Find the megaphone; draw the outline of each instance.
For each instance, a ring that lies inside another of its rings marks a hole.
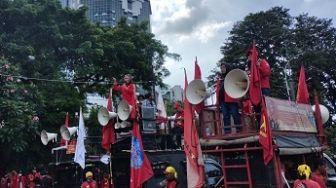
[[[42,130],[41,135],[41,140],[44,145],[47,145],[50,140],[56,140],[57,138],[57,133],[50,133],[45,130]]]
[[[321,117],[322,121],[323,124],[327,122],[329,118],[330,114],[329,115],[329,110],[323,105],[319,104],[320,109],[321,113]],[[313,105],[312,108],[315,113],[315,105]]]
[[[236,99],[244,97],[248,91],[250,82],[249,83],[249,78],[246,72],[239,69],[234,69],[228,73],[225,78],[224,83],[224,87],[227,94],[228,95],[231,97]]]
[[[112,112],[108,111],[108,109],[104,107],[101,107],[98,112],[98,123],[99,121],[100,125],[105,126],[107,125],[110,119],[117,117],[117,114],[114,112]]]
[[[69,141],[72,135],[77,131],[78,127],[67,127],[63,125],[64,126],[61,126],[60,130],[61,136],[64,140]]]
[[[114,125],[115,130],[116,129],[120,129],[121,127],[121,122],[116,122]]]
[[[131,113],[132,107],[133,106],[129,105],[127,101],[123,100],[119,103],[119,104],[117,108],[117,113],[120,120],[124,121],[128,119]]]
[[[202,80],[196,79],[189,83],[186,90],[186,97],[191,104],[198,104],[204,100],[208,94],[207,93],[205,84]]]
[[[120,124],[121,128],[126,128],[131,127],[131,122],[126,121],[122,121]]]

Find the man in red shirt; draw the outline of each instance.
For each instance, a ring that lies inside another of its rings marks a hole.
[[[176,188],[178,187],[177,174],[177,173],[174,167],[172,166],[167,166],[164,172],[165,176],[166,174],[166,179],[161,182],[160,183],[160,187],[169,188]]]
[[[315,181],[319,184],[321,188],[326,188],[326,182],[327,176],[326,167],[324,162],[323,159],[321,159],[314,163],[315,165],[315,169],[311,176],[311,179]]]
[[[93,173],[91,171],[87,171],[89,172],[86,172],[85,177],[86,177],[86,181],[83,182],[81,186],[81,188],[97,188],[97,184],[95,180],[93,180]]]
[[[130,74],[126,74],[124,77],[124,84],[120,85],[118,85],[118,83],[114,77],[113,79],[114,83],[113,86],[113,90],[118,91],[122,94],[121,95],[122,99],[128,102],[128,104],[132,106],[131,113],[130,115],[131,119],[136,119],[137,115],[137,111],[136,92],[136,87],[132,80],[132,76]]]
[[[269,64],[266,59],[258,58],[257,62],[257,66],[259,71],[260,81],[260,85],[262,93],[265,96],[270,96],[270,83],[271,69]],[[248,65],[250,70],[252,55],[252,48],[250,48],[247,54],[249,63]]]
[[[294,185],[293,188],[321,188],[319,184],[316,182],[310,179],[311,171],[309,166],[305,164],[303,164],[299,166],[297,170],[298,172],[298,179],[294,181]]]

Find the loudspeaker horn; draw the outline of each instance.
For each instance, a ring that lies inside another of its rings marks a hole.
[[[68,141],[70,140],[72,135],[77,131],[78,127],[67,127],[63,125],[64,126],[61,126],[60,130],[61,136],[64,140]]]
[[[122,121],[121,124],[121,128],[124,128],[131,127],[131,122],[126,121]]]
[[[236,99],[244,97],[248,91],[250,82],[249,83],[249,78],[246,72],[239,69],[234,69],[228,73],[225,78],[224,83],[224,87],[227,94],[231,97]]]
[[[321,113],[321,115],[322,123],[325,124],[328,120],[330,116],[329,110],[323,105],[319,104],[320,109]],[[315,113],[315,105],[312,105],[312,108]]]
[[[115,130],[116,129],[120,129],[121,127],[121,122],[116,122],[114,125]]]
[[[191,104],[198,104],[202,102],[208,95],[207,91],[206,90],[206,86],[204,82],[201,80],[198,79],[194,80],[188,84],[186,92],[186,97]]]
[[[117,114],[114,112],[108,111],[108,109],[104,107],[101,107],[98,112],[98,123],[99,121],[100,125],[105,126],[108,124],[109,120],[117,117]]]
[[[127,101],[123,100],[119,103],[119,104],[117,108],[117,113],[120,120],[124,121],[128,119],[131,113],[132,107],[133,106],[129,105]]]
[[[57,140],[57,133],[50,133],[45,130],[42,130],[41,133],[41,140],[44,145],[47,145],[50,140]]]

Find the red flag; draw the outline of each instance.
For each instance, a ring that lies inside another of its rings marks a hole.
[[[197,56],[195,62],[195,68],[194,77],[195,81],[197,79],[201,80],[202,79],[201,76],[201,71],[200,67],[197,62]],[[202,110],[204,106],[204,103],[202,102],[196,105],[195,106],[195,110],[199,115]]]
[[[314,114],[315,116],[316,124],[317,128],[320,141],[323,145],[327,145],[326,139],[325,138],[327,137],[325,137],[323,125],[322,120],[321,112],[319,102],[318,96],[315,90],[314,92],[314,96],[315,110]]]
[[[200,66],[199,66],[197,61],[197,57],[196,56],[195,64],[195,68],[194,79],[202,79],[201,76],[201,71]]]
[[[309,95],[307,86],[306,81],[304,67],[302,64],[301,66],[299,78],[298,88],[297,92],[297,96],[296,100],[298,104],[299,103],[309,104]]]
[[[251,102],[255,105],[257,105],[259,104],[261,100],[261,96],[260,79],[259,73],[257,65],[257,51],[255,46],[255,42],[253,42],[253,45],[251,50],[251,54],[250,77],[250,84],[249,93]]]
[[[102,139],[101,146],[107,151],[111,150],[110,149],[110,145],[115,143],[116,140],[114,130],[114,121],[111,119],[106,126],[103,127],[102,134]],[[108,100],[107,105],[107,109],[108,111],[112,111],[112,105],[113,107],[112,98],[112,89],[110,89],[109,97]]]
[[[69,116],[67,111],[64,123],[64,126],[67,127],[69,126]],[[67,141],[62,138],[61,137],[60,146],[65,146]]]
[[[261,109],[262,107],[261,121],[260,119],[261,124],[259,132],[259,143],[262,145],[263,149],[263,156],[265,165],[266,165],[272,160],[273,156],[272,134],[272,129],[271,129],[267,113],[266,104],[265,106],[265,102],[262,98],[262,104]]]
[[[142,184],[148,180],[154,175],[150,162],[147,157],[143,150],[142,139],[139,130],[139,126],[136,120],[133,124],[132,134],[131,153],[130,162],[131,170],[130,175],[131,173],[130,182],[130,188],[138,188],[142,187]]]
[[[204,164],[203,160],[202,153],[196,128],[196,127],[193,120],[193,114],[192,107],[188,100],[186,98],[184,101],[184,149],[187,159],[187,175],[188,187],[197,188],[201,188],[204,184]],[[186,72],[184,69],[185,73],[185,92],[188,85],[188,84]]]

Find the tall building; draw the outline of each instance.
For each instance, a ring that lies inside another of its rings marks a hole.
[[[90,21],[95,22],[100,22],[102,25],[114,27],[120,19],[122,17],[126,17],[128,23],[139,23],[145,21],[150,21],[151,9],[150,0],[82,0],[82,4],[88,8],[88,17]]]
[[[173,101],[183,101],[184,99],[184,91],[180,85],[177,85],[173,86],[170,90],[170,99]]]
[[[67,8],[76,9],[80,8],[82,5],[80,1],[81,0],[59,0],[63,8]]]

